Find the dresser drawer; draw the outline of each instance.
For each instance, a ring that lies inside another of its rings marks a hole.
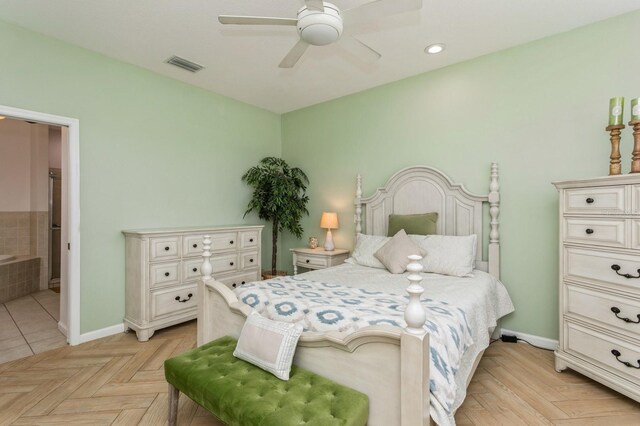
[[[258,265],[259,264],[258,253],[256,252],[253,252],[249,253],[242,253],[241,256],[241,269],[245,269],[254,267]]]
[[[182,249],[183,257],[201,256],[203,252],[203,245],[204,235],[195,235],[183,235],[183,245]]]
[[[193,258],[195,259],[185,260],[182,263],[182,280],[186,281],[196,280],[202,277],[201,271],[201,267],[203,262],[202,258]]]
[[[616,337],[603,334],[591,329],[569,322],[565,322],[565,335],[566,351],[591,362],[626,379],[636,382],[640,379],[640,369],[626,366],[623,362],[628,362],[638,367],[640,358],[640,347]]]
[[[259,231],[245,231],[240,233],[241,248],[247,248],[258,247],[259,243],[258,239],[259,237]]]
[[[163,263],[150,264],[149,285],[151,287],[164,286],[176,284],[180,282],[179,266],[181,262],[167,262]]]
[[[226,285],[230,288],[236,288],[244,284],[252,282],[259,281],[260,279],[260,271],[252,271],[254,272],[249,272],[230,276],[219,279],[218,281]]]
[[[181,237],[168,237],[150,238],[150,261],[154,261],[176,259],[180,257],[180,246]]]
[[[634,300],[627,297],[622,297],[576,286],[571,284],[565,284],[566,298],[567,314],[580,316],[589,321],[598,321],[603,326],[608,326],[620,330],[637,338],[640,339],[640,299]]]
[[[626,228],[624,219],[587,219],[569,218],[564,220],[564,236],[565,242],[598,245],[624,248],[626,245]]]
[[[640,256],[603,251],[596,249],[587,249],[571,247],[565,247],[564,252],[564,274],[565,278],[599,284],[611,285],[629,287],[640,291],[640,271]]]
[[[565,190],[565,213],[596,213],[619,214],[625,213],[625,186],[608,186],[606,187],[597,187],[582,189],[569,189]]]
[[[211,235],[212,245],[211,243],[212,251],[220,251],[234,249],[239,246],[238,241],[238,232],[229,232],[227,233],[220,233]]]
[[[173,315],[182,314],[191,311],[195,312],[197,305],[197,284],[191,283],[177,288],[163,289],[151,292],[151,297],[150,314],[151,320]]]
[[[329,261],[328,257],[324,256],[316,256],[308,254],[297,254],[297,258],[296,265],[300,266],[313,269],[314,268],[325,268],[329,266]]]
[[[215,279],[215,274],[227,272],[237,270],[239,266],[238,263],[238,256],[239,255],[235,254],[227,255],[215,256],[211,257],[212,271]]]

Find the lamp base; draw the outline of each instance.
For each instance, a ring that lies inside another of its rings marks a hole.
[[[335,248],[331,231],[332,230],[328,229],[327,232],[325,240],[324,247],[323,247],[325,251],[333,251]]]

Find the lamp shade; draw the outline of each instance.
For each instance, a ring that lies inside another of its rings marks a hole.
[[[333,212],[323,212],[322,214],[320,226],[321,228],[332,229],[337,229],[339,225],[338,226],[338,222],[337,213]]]

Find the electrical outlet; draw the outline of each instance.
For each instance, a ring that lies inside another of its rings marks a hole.
[[[518,339],[516,336],[512,335],[504,335],[504,333],[501,337],[501,339],[503,342],[512,343],[517,343]]]

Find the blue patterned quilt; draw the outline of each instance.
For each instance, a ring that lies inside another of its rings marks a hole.
[[[275,320],[302,324],[305,331],[322,332],[331,331],[350,332],[372,325],[386,325],[405,327],[404,312],[409,296],[395,295],[337,284],[311,281],[303,278],[289,276],[242,285],[234,291],[239,300],[253,308],[263,316]],[[459,368],[461,359],[466,349],[473,344],[472,332],[468,325],[465,313],[461,309],[443,302],[423,298],[421,301],[427,313],[425,328],[430,336],[430,388],[432,408],[445,411],[450,417],[457,390],[454,375]]]

